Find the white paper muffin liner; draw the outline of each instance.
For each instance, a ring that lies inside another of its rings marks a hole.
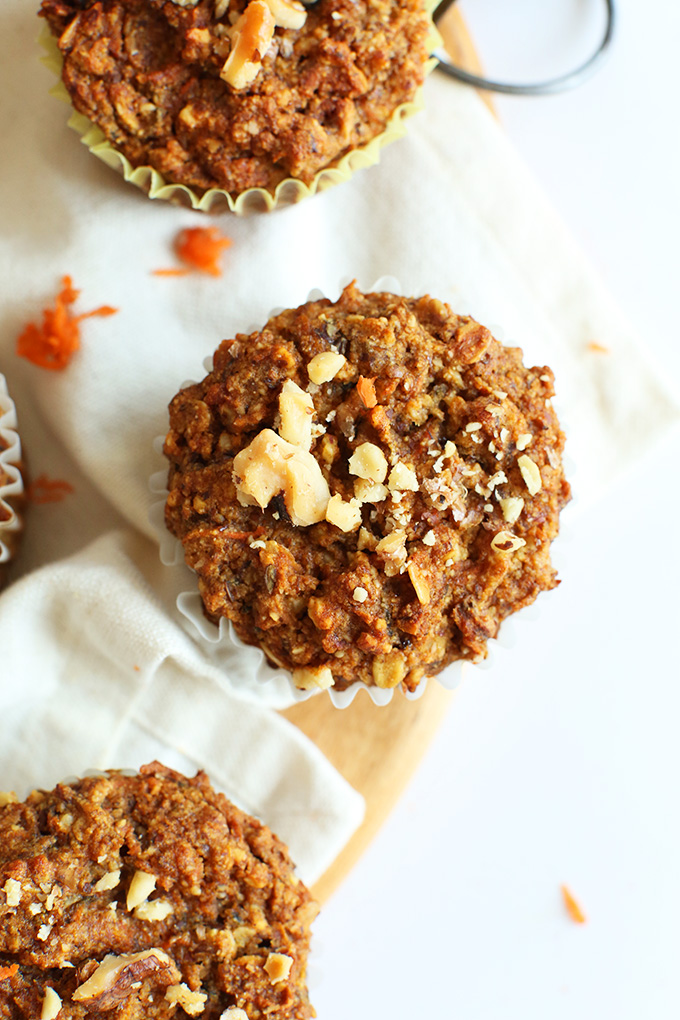
[[[210,188],[201,195],[186,185],[168,182],[159,171],[149,166],[133,166],[125,156],[109,143],[100,128],[82,114],[73,110],[67,125],[78,133],[81,141],[92,154],[123,176],[124,180],[144,191],[149,198],[169,201],[201,211],[215,213],[230,211],[238,215],[265,212],[291,205],[349,179],[358,170],[373,166],[379,162],[382,148],[406,133],[408,118],[423,109],[422,90],[420,86],[413,99],[396,107],[382,132],[338,159],[334,164],[319,171],[308,185],[297,179],[289,177],[281,181],[273,191],[261,188],[249,188],[235,196],[220,188]],[[71,106],[71,98],[61,79],[62,58],[55,38],[44,23],[39,40],[45,52],[43,62],[60,80],[49,92]],[[425,0],[425,10],[429,18],[429,34],[426,44],[428,54],[433,54],[443,42],[431,18],[438,0]],[[431,55],[425,66],[426,78],[438,64]]]
[[[1,445],[7,447],[0,450],[0,464],[8,479],[4,484],[0,484],[0,506],[4,514],[9,514],[7,520],[0,520],[0,564],[8,562],[12,555],[13,537],[22,529],[22,522],[13,505],[13,501],[24,493],[24,484],[19,466],[21,462],[21,444],[17,430],[17,418],[14,404],[9,396],[4,376],[0,373],[0,436],[3,441]]]
[[[182,543],[166,529],[164,518],[168,472],[167,465],[150,476],[149,486],[152,493],[161,498],[151,505],[149,519],[158,537],[161,562],[176,573],[176,583],[180,588],[185,577],[188,587],[177,596],[176,605],[180,622],[189,635],[198,642],[214,664],[223,669],[231,685],[242,694],[255,697],[280,710],[323,693],[321,689],[301,690],[294,685],[290,671],[270,664],[262,650],[244,642],[237,635],[231,622],[222,617],[217,626],[205,616],[201,597],[195,585],[195,573],[185,563]],[[511,648],[524,640],[522,634],[525,627],[534,623],[540,616],[542,598],[502,621],[498,636],[487,641],[487,658],[477,661],[457,660],[432,677],[424,677],[414,692],[401,692],[408,701],[416,701],[423,695],[430,679],[453,692],[472,667],[486,670],[494,667],[497,649]],[[378,706],[388,705],[399,688],[385,689],[357,682],[342,690],[326,689],[333,706],[341,709],[349,706],[360,690],[365,690],[373,703]],[[385,276],[378,279],[365,293],[384,291],[403,296],[403,289],[397,278]],[[558,559],[569,532],[563,534],[564,509],[560,515],[560,533],[550,547],[553,560]],[[164,435],[154,439],[154,451],[163,459]],[[326,296],[319,289],[310,292],[305,301],[316,301]],[[213,368],[212,355],[203,360],[204,372],[209,373]],[[571,480],[573,474],[567,458],[564,474]],[[193,379],[181,384],[180,389],[195,384]],[[279,314],[282,309],[273,309],[268,317]],[[564,431],[561,411],[558,416]],[[504,331],[497,329],[493,336]]]

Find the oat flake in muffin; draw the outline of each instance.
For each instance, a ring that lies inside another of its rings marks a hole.
[[[234,196],[252,187],[273,191],[283,179],[294,178],[308,185],[317,173],[382,133],[396,109],[413,98],[425,75],[429,27],[423,0],[323,0],[307,5],[291,0],[42,0],[40,12],[57,38],[63,61],[62,77],[74,107],[102,130],[108,142],[136,167],[153,166],[167,181],[188,186],[198,196],[215,187]]]
[[[165,451],[170,463],[165,523],[183,543],[186,561],[196,572],[206,614],[215,622],[228,617],[242,641],[260,646],[270,661],[291,671],[296,686],[346,688],[354,682],[413,691],[424,676],[437,673],[453,660],[483,658],[503,619],[558,583],[550,561],[550,544],[558,531],[558,514],[570,496],[560,463],[564,439],[551,404],[554,377],[548,367],[524,368],[520,349],[501,346],[485,327],[432,298],[408,299],[386,293],[362,294],[351,284],[336,303],[319,299],[273,317],[260,332],[223,341],[215,353],[213,370],[203,381],[181,390],[172,401]]]
[[[296,877],[284,847],[268,829],[213,791],[203,772],[190,780],[154,762],[132,775],[113,772],[61,783],[52,791],[34,791],[23,804],[12,794],[0,794],[0,1016],[5,1020],[97,1020],[167,1020],[198,1016],[206,1020],[262,1020],[273,1015],[283,1020],[306,1020],[316,1015],[308,1001],[305,979],[310,923],[318,909],[303,884]]]

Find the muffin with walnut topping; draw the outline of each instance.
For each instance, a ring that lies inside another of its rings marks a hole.
[[[504,618],[557,584],[549,547],[558,530],[558,514],[570,496],[561,461],[564,438],[550,403],[554,380],[549,368],[524,368],[520,349],[501,346],[483,326],[429,297],[409,299],[386,293],[363,294],[351,284],[336,303],[319,299],[273,317],[260,332],[224,341],[215,352],[213,369],[203,381],[181,390],[172,401],[165,452],[170,462],[165,524],[182,541],[186,561],[196,572],[206,615],[214,622],[226,616],[243,642],[258,645],[272,663],[291,671],[296,687],[344,689],[359,680],[370,686],[415,690],[423,677],[437,673],[454,660],[481,660]]]
[[[114,1016],[117,1020],[168,1020],[201,1015],[202,1020],[261,1020],[272,1015],[283,1020],[307,1020],[315,1015],[307,996],[306,973],[310,925],[318,909],[304,885],[298,880],[284,846],[267,828],[238,809],[212,788],[203,772],[191,780],[155,762],[132,775],[114,771],[63,782],[50,792],[35,790],[22,804],[14,794],[0,794],[0,1015],[5,1020],[32,1018],[71,1020]]]
[[[401,119],[407,114],[424,79],[435,40],[428,12],[434,0],[318,0],[312,4],[293,0],[42,0],[40,11],[57,41],[63,82],[75,109],[99,129],[94,151],[110,164],[118,158],[127,178],[150,190],[152,197],[178,197],[177,185],[195,206],[206,209],[224,201],[237,211],[292,201],[349,175],[355,167],[377,161],[380,144],[401,133]]]

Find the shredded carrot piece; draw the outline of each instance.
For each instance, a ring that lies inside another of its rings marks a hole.
[[[13,977],[17,973],[19,969],[19,965],[15,963],[6,967],[0,967],[0,981]]]
[[[163,277],[170,277],[187,275],[192,271],[187,268],[169,268],[167,269],[158,269],[152,271],[152,275]]]
[[[44,308],[42,324],[29,323],[18,339],[16,353],[40,367],[52,370],[62,370],[69,364],[73,356],[80,347],[80,332],[79,325],[82,320],[95,316],[108,316],[116,313],[118,309],[107,306],[103,306],[78,316],[72,315],[71,308],[81,293],[73,288],[70,276],[64,276],[62,280],[62,288],[55,300],[54,308]]]
[[[600,353],[610,353],[609,348],[605,346],[594,341],[593,341],[588,344],[588,349],[593,352]]]
[[[222,251],[232,245],[231,240],[221,234],[215,226],[189,228],[183,229],[176,237],[174,245],[175,251],[179,258],[193,268],[214,276],[220,276],[222,272],[219,261]]]
[[[375,389],[374,380],[360,376],[357,382],[356,388],[362,402],[366,408],[371,408],[377,405],[377,399]]]
[[[45,474],[41,474],[29,484],[26,495],[29,501],[35,504],[43,504],[62,501],[66,496],[74,491],[73,487],[68,481],[60,479],[50,479]]]
[[[566,910],[570,917],[575,923],[582,924],[586,922],[586,917],[581,907],[571,892],[566,885],[561,885],[561,890]]]

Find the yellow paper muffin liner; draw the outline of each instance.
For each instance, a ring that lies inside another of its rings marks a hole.
[[[20,468],[21,460],[21,447],[14,404],[8,393],[5,378],[0,373],[0,582],[4,565],[12,558],[17,538],[22,528],[22,520],[16,505],[23,500],[24,486]]]
[[[80,135],[81,141],[93,155],[123,176],[125,180],[144,191],[149,198],[169,201],[204,212],[219,213],[227,210],[239,215],[270,211],[291,205],[349,179],[357,170],[377,164],[383,147],[404,135],[407,129],[405,121],[423,108],[422,86],[412,100],[397,106],[384,131],[364,145],[352,150],[339,159],[337,163],[318,172],[308,186],[295,178],[283,179],[272,192],[261,188],[248,188],[235,198],[224,189],[212,188],[200,195],[186,185],[169,183],[160,172],[149,166],[133,167],[127,158],[107,141],[102,131],[85,116],[73,110],[67,124]],[[60,79],[49,93],[71,105],[71,99],[61,78],[62,58],[56,40],[47,25],[43,25],[39,41],[46,51],[41,61]],[[430,31],[425,45],[431,55],[443,42],[431,18],[439,0],[425,0],[425,9],[429,19]],[[432,56],[425,65],[426,76],[436,67],[437,60]]]

